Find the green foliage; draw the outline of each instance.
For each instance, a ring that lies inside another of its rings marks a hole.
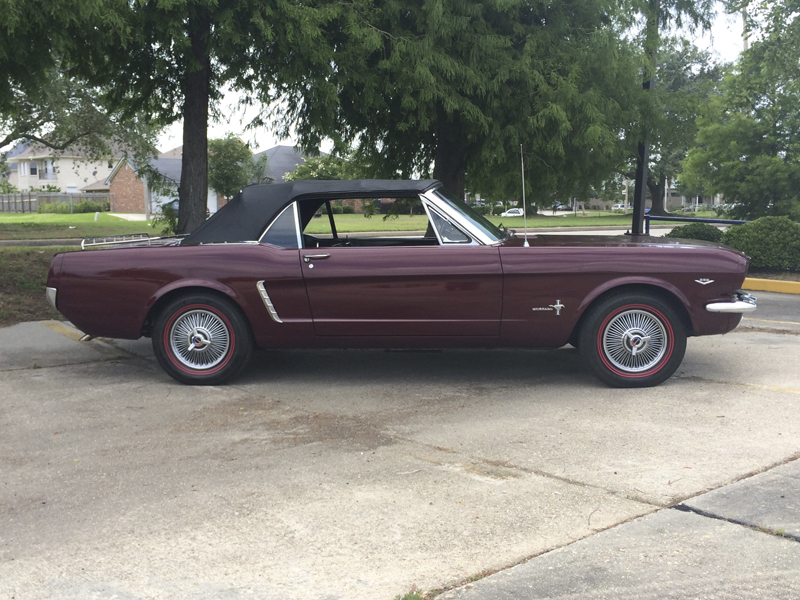
[[[677,227],[663,237],[697,240],[701,240],[719,243],[722,238],[723,232],[719,229],[708,223],[691,223],[686,225]]]
[[[160,206],[160,210],[154,215],[149,226],[156,228],[163,225],[161,232],[162,235],[173,235],[177,233],[178,219],[178,211],[173,201]]]
[[[345,205],[347,206],[343,206],[343,214],[354,214],[355,212],[355,207],[351,205]]]
[[[5,194],[18,193],[19,189],[8,181],[8,180],[3,177],[0,177],[0,194]]]
[[[683,179],[690,188],[703,189],[708,193],[722,193],[733,217],[745,219],[784,215],[800,220],[800,154],[798,144],[800,137],[800,14],[797,0],[790,0],[785,3],[749,3],[756,14],[750,25],[761,29],[759,36],[754,36],[751,47],[743,53],[735,69],[726,75],[722,90],[724,95],[709,103],[701,118],[696,147],[691,150],[685,162]]]
[[[67,202],[39,203],[37,213],[62,214],[75,214],[101,212],[106,212],[110,211],[110,201],[104,200],[102,201],[84,201],[73,203]]]
[[[465,187],[489,196],[508,197],[519,194],[519,152],[521,143],[526,151],[529,184],[534,195],[548,196],[558,189],[564,196],[610,174],[626,153],[621,134],[630,128],[640,87],[632,49],[621,38],[608,3],[599,1],[536,3],[525,1],[444,0],[440,2],[343,3],[348,9],[326,27],[331,64],[311,71],[315,86],[303,80],[285,80],[276,88],[289,106],[280,123],[286,132],[294,125],[306,147],[316,147],[325,136],[342,141],[342,145],[357,144],[356,154],[371,177],[430,176],[438,177],[460,197]]]
[[[351,159],[333,155],[325,155],[306,158],[304,163],[300,165],[293,172],[284,174],[284,181],[315,180],[344,180],[358,178],[357,170],[352,164]]]
[[[764,217],[746,224],[732,227],[724,233],[721,242],[737,249],[750,256],[752,266],[758,268],[800,271],[800,225],[786,217]]]
[[[268,173],[269,165],[269,158],[265,151],[259,155],[254,161],[252,179],[251,181],[256,184],[268,183],[271,179]]]
[[[708,103],[710,97],[716,94],[722,78],[722,69],[713,63],[709,53],[698,49],[687,41],[669,38],[663,41],[660,51],[655,87],[652,91],[654,109],[650,119],[651,124],[650,141],[650,162],[648,178],[648,186],[653,204],[651,214],[666,214],[664,203],[665,186],[668,179],[674,181],[680,174],[682,162],[693,145],[698,129],[696,121],[702,107]]]
[[[50,184],[46,184],[41,190],[41,191],[49,193],[59,193],[62,191],[60,187],[55,185]]]
[[[227,198],[231,198],[236,195],[241,188],[250,183],[255,173],[255,165],[252,152],[249,147],[233,134],[228,134],[225,138],[208,140],[208,183],[210,188]]]

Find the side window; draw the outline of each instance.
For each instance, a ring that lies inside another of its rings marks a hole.
[[[299,248],[296,221],[295,217],[294,204],[290,204],[273,222],[261,238],[260,242],[269,244],[284,248],[293,249]]]
[[[443,244],[454,243],[471,243],[471,238],[436,212],[435,210],[431,210],[430,213],[433,223],[437,230],[441,239]]]

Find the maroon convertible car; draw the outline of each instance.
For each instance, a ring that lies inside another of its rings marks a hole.
[[[666,380],[682,361],[688,336],[723,334],[735,328],[745,313],[755,309],[755,298],[739,291],[748,267],[748,258],[736,250],[707,243],[647,237],[528,236],[527,244],[520,235],[498,228],[458,200],[447,197],[438,181],[359,180],[355,181],[309,181],[248,187],[188,237],[105,243],[90,251],[59,254],[52,259],[46,294],[52,305],[87,335],[134,339],[151,336],[155,355],[169,376],[187,384],[216,384],[239,373],[249,361],[253,348],[480,347],[556,348],[568,343],[577,347],[593,373],[609,385],[627,387],[651,386]],[[425,233],[344,235],[336,229],[335,201],[352,199],[371,202],[403,199],[402,206],[416,203],[429,222]]]

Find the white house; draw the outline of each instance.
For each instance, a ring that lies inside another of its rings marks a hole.
[[[17,155],[7,158],[7,163],[11,166],[8,182],[23,191],[38,191],[49,185],[57,187],[64,193],[78,193],[84,191],[108,191],[107,187],[103,188],[102,184],[107,178],[122,155],[121,151],[112,156],[97,160],[90,160],[74,148],[69,148],[60,153],[39,144],[33,143]]]

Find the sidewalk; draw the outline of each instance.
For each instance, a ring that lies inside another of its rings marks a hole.
[[[692,598],[715,599],[800,599],[800,460],[796,460],[716,490],[697,496],[678,505],[634,520],[533,558],[525,563],[438,596],[442,599],[478,600],[579,599],[675,599]]]

